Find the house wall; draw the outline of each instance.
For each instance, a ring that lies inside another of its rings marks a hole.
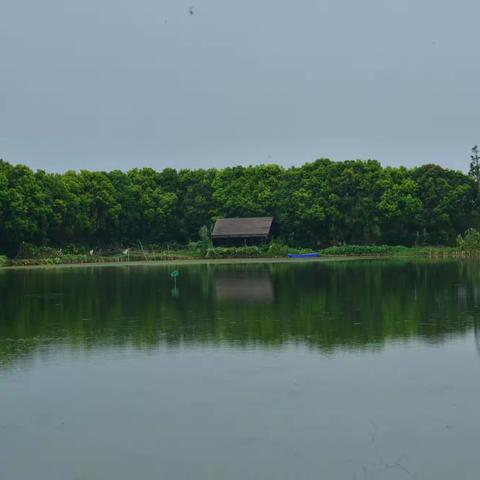
[[[268,237],[258,238],[260,237],[244,238],[237,238],[212,238],[212,242],[214,246],[235,247],[244,246],[261,245],[269,242],[270,238]]]

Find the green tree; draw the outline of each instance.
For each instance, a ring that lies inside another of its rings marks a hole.
[[[176,240],[177,206],[178,198],[175,192],[167,191],[162,185],[162,179],[161,174],[151,169],[134,169],[128,172],[131,181],[132,209],[130,213],[133,217],[133,226],[129,235],[138,239],[144,239],[153,242],[164,243]]]
[[[472,217],[476,208],[476,187],[474,181],[460,172],[445,169],[437,165],[426,165],[413,169],[411,175],[417,186],[418,197],[422,203],[422,211],[419,221],[419,240],[425,244],[450,245],[454,244],[457,234],[466,230],[470,226]]]
[[[480,156],[478,150],[478,146],[476,145],[472,147],[471,152],[472,152],[470,156],[471,161],[470,164],[469,175],[473,178],[477,185],[477,188],[480,187]]]
[[[200,228],[199,233],[199,240],[198,245],[199,251],[202,256],[206,256],[208,249],[212,247],[212,243],[210,235],[210,232],[207,226],[206,227],[205,225]]]
[[[0,160],[0,248],[10,255],[15,254],[18,247],[22,242],[28,242],[42,244],[47,240],[47,231],[48,213],[45,203],[45,194],[36,181],[35,175],[28,167],[20,165],[14,166]]]
[[[476,174],[479,160],[476,146],[472,152],[472,167],[470,175],[433,165],[424,165],[414,169],[383,167],[375,160],[352,160],[340,162],[323,159],[286,169],[276,165],[263,165],[204,170],[168,169],[158,172],[150,168],[108,172],[70,171],[61,174],[33,171],[27,167],[0,161],[0,250],[14,256],[21,242],[58,247],[70,244],[82,246],[136,243],[139,239],[145,242],[165,244],[176,242],[183,244],[197,240],[202,225],[209,231],[216,217],[274,216],[280,226],[279,240],[294,246],[316,247],[343,244],[455,244],[456,236],[471,227],[480,228],[480,202]]]

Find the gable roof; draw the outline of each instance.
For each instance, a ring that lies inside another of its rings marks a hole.
[[[273,217],[253,217],[251,218],[230,218],[220,219],[216,221],[212,234],[212,238],[236,238],[267,237],[269,236],[273,222]]]

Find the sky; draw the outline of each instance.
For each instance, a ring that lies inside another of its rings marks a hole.
[[[344,159],[375,158],[383,164],[412,166],[431,163],[462,170],[468,169],[470,148],[480,141],[480,2],[476,0],[236,0],[2,0],[0,4],[0,159],[51,171],[86,169],[105,170],[145,167],[205,168],[266,163],[297,165],[319,158]]]

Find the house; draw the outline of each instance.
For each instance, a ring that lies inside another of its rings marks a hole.
[[[230,218],[220,219],[216,221],[212,234],[212,241],[215,246],[234,246],[255,245],[265,243],[271,240],[273,234],[276,233],[276,225],[273,217],[254,217],[252,218]]]

